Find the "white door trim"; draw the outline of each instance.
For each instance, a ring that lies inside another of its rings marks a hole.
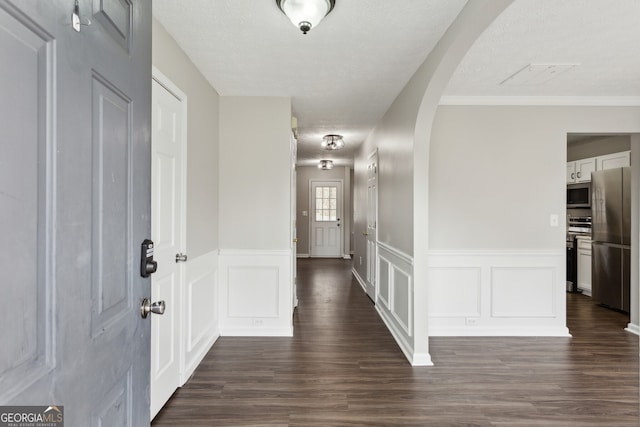
[[[152,66],[152,79],[179,101],[183,122],[181,127],[180,166],[180,177],[179,198],[176,202],[180,217],[179,226],[179,236],[177,244],[182,253],[187,253],[186,240],[186,225],[187,175],[187,100],[187,95],[156,67]],[[185,351],[186,345],[185,336],[185,305],[186,297],[185,290],[186,279],[185,262],[176,264],[177,272],[177,280],[174,307],[168,307],[168,310],[175,309],[179,313],[176,328],[176,338],[178,371],[175,384],[179,387],[183,384],[182,380],[185,368]],[[157,407],[150,407],[150,419],[154,417],[161,408]],[[154,350],[152,345],[151,351],[152,365],[153,367]],[[154,208],[152,202],[152,216]],[[152,118],[152,126],[155,119]],[[152,140],[152,151],[154,150]]]
[[[314,257],[313,250],[315,240],[313,237],[313,225],[315,213],[314,208],[315,204],[313,190],[314,183],[336,183],[339,185],[340,197],[340,206],[337,213],[338,218],[342,218],[342,224],[340,227],[339,238],[340,244],[339,253],[335,258],[342,258],[344,250],[344,214],[344,179],[309,179],[309,205],[310,209],[309,220],[309,251],[310,257]]]

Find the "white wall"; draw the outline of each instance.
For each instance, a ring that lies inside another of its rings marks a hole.
[[[152,64],[187,96],[187,143],[186,246],[183,250],[188,254],[188,261],[185,265],[185,282],[181,286],[182,317],[179,335],[181,358],[181,381],[185,382],[195,369],[219,334],[217,305],[218,283],[218,194],[219,96],[160,23],[154,19],[152,31],[153,43]]]
[[[429,247],[430,335],[566,335],[565,295],[565,230],[562,219],[566,216],[565,197],[566,141],[567,133],[630,133],[640,131],[640,107],[440,106],[434,122],[431,143],[430,176]],[[550,214],[560,215],[560,227],[550,227]]]
[[[271,97],[222,97],[220,111],[220,165],[219,170],[220,190],[219,194],[220,264],[220,327],[222,335],[292,335],[292,299],[291,266],[292,261],[291,240],[291,157],[290,148],[291,98]]]
[[[271,97],[222,97],[220,112],[220,220],[220,248],[225,249],[289,249],[290,210],[290,154],[289,139],[291,131],[291,102],[289,98]]]

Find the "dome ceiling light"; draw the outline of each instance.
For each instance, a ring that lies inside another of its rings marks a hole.
[[[313,28],[315,28],[325,16],[331,12],[335,4],[335,0],[276,0],[277,5],[281,10],[291,21],[291,22],[305,34]]]
[[[318,163],[318,168],[322,170],[329,170],[333,169],[333,161],[331,160],[321,160],[319,164]]]
[[[329,134],[324,136],[321,145],[322,148],[328,150],[336,150],[340,149],[344,147],[344,141],[342,135]]]

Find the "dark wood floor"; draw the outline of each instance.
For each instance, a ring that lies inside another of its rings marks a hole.
[[[410,366],[376,313],[374,307],[351,275],[349,260],[299,260],[299,305],[295,317],[295,336],[291,338],[220,338],[187,384],[176,392],[154,421],[153,426],[522,426],[639,426],[639,337],[622,330],[628,322],[627,316],[594,305],[588,297],[568,293],[568,324],[574,338],[430,338],[430,351],[435,367],[414,367]]]

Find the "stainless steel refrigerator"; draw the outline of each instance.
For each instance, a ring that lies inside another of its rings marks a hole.
[[[630,308],[630,255],[631,233],[631,175],[629,167],[592,172],[592,297],[596,302],[618,310],[629,312]]]

